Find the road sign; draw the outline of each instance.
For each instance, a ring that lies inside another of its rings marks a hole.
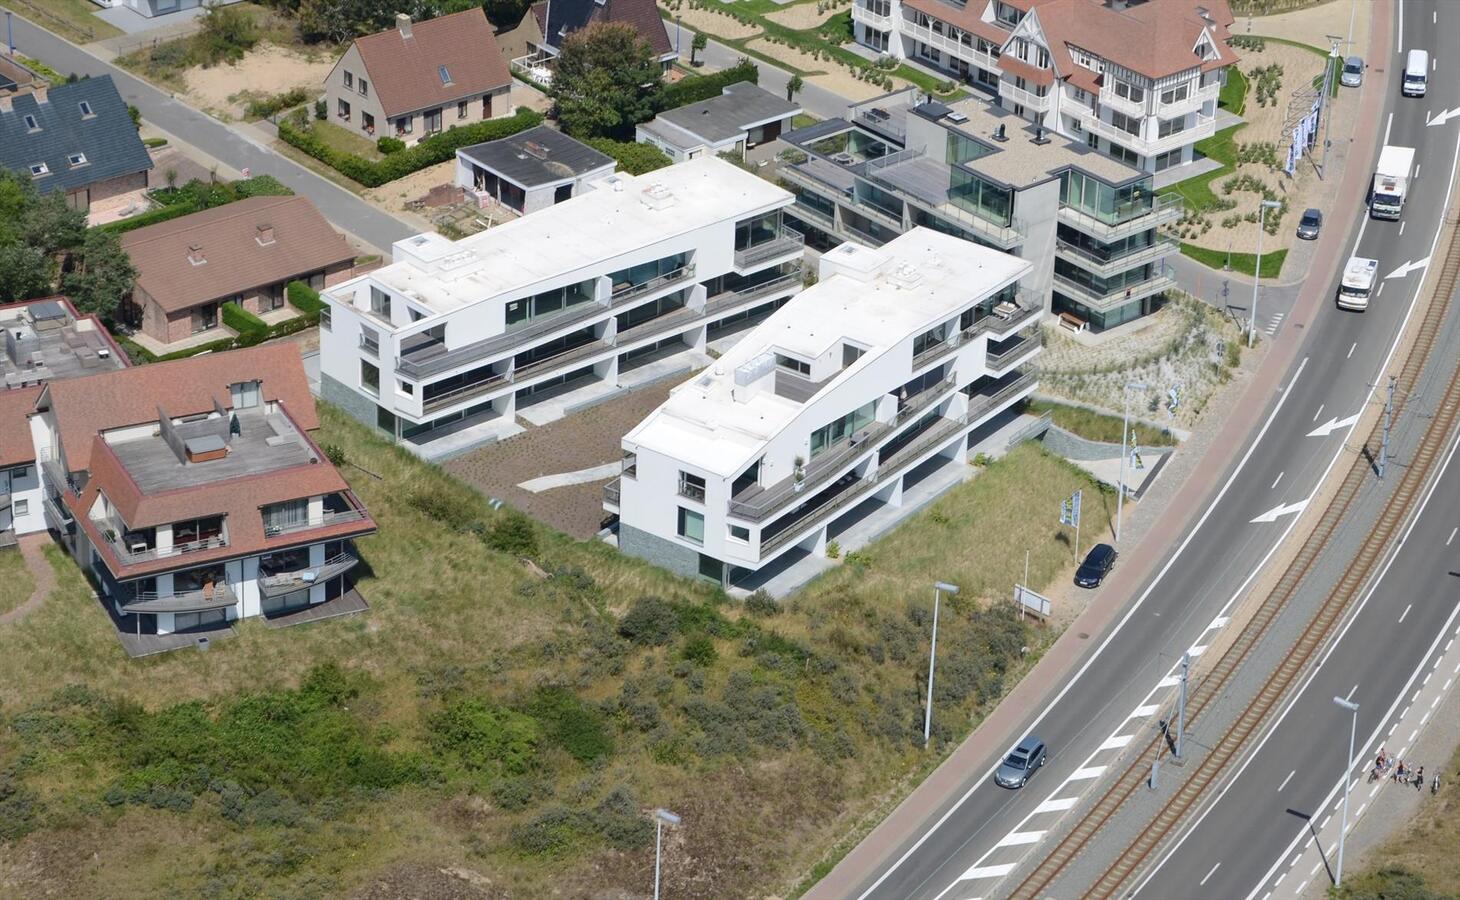
[[[1027,611],[1041,618],[1048,618],[1052,611],[1052,603],[1050,599],[1021,585],[1015,585],[1015,602],[1023,611]]]

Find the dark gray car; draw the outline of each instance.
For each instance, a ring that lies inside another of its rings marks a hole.
[[[1322,224],[1322,212],[1314,207],[1305,210],[1298,224],[1296,234],[1300,239],[1311,240],[1318,238]]]
[[[994,778],[999,786],[1014,789],[1022,788],[1039,768],[1043,766],[1047,758],[1047,749],[1043,741],[1033,736],[1028,736],[1014,748],[997,769]]]

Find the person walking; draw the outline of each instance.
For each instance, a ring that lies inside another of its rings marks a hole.
[[[1413,781],[1416,790],[1420,790],[1425,783],[1424,774],[1423,776],[1424,769],[1421,765],[1416,771]]]

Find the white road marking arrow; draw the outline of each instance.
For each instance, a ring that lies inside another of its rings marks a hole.
[[[1451,119],[1460,118],[1460,107],[1448,110],[1442,110],[1438,115],[1427,121],[1427,126],[1445,125]]]
[[[1426,257],[1418,261],[1407,261],[1384,277],[1387,279],[1406,276],[1410,272],[1425,268],[1429,263],[1430,258]]]
[[[1251,520],[1252,523],[1272,523],[1282,516],[1300,512],[1305,508],[1308,501],[1306,499],[1291,504],[1279,505]]]
[[[1344,419],[1333,418],[1307,434],[1307,436],[1314,437],[1325,437],[1338,430],[1352,426],[1359,417],[1360,413],[1356,413]]]

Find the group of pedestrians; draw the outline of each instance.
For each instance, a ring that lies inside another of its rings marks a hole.
[[[1370,775],[1370,782],[1382,779],[1387,775],[1393,782],[1412,786],[1417,790],[1421,790],[1425,784],[1424,767],[1410,768],[1402,761],[1389,756],[1386,749],[1381,747]],[[1439,786],[1439,775],[1435,774],[1430,784],[1431,794],[1437,793]]]

